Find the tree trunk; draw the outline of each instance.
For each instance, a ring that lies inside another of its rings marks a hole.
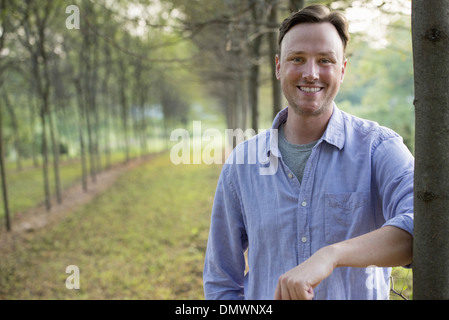
[[[96,174],[97,172],[96,167],[94,141],[93,134],[94,136],[93,130],[94,131],[92,123],[94,110],[93,100],[94,80],[91,73],[92,68],[95,67],[91,63],[91,43],[88,35],[84,35],[84,40],[86,48],[84,54],[84,59],[85,69],[83,73],[84,81],[84,106],[87,134],[89,165],[91,179],[94,184],[96,181]]]
[[[55,130],[53,122],[52,114],[50,110],[51,83],[51,79],[49,71],[49,66],[48,55],[44,43],[46,42],[45,35],[45,27],[43,26],[40,30],[40,49],[39,51],[41,60],[42,70],[41,76],[42,76],[40,91],[42,99],[42,110],[43,132],[43,151],[46,164],[44,170],[45,179],[48,179],[48,152],[46,132],[45,127],[46,117],[48,117],[48,123],[52,145],[53,162],[55,185],[55,191],[58,203],[62,202],[60,178],[59,173],[59,144],[56,140]],[[46,192],[46,198],[47,208],[49,211],[51,207],[50,202],[50,191]],[[48,181],[44,183],[47,184],[46,188],[49,188],[49,183]],[[36,60],[38,69],[39,65]],[[38,74],[34,75],[38,77]]]
[[[11,118],[11,123],[13,131],[14,143],[14,145],[16,153],[16,161],[17,169],[19,172],[22,168],[21,159],[21,150],[20,141],[19,126],[17,116],[15,112],[15,110],[11,104],[7,92],[4,92],[3,96],[5,104]]]
[[[412,1],[412,28],[415,92],[416,131],[415,136],[415,166],[414,199],[415,203],[414,256],[413,262],[414,276],[414,299],[449,299],[449,180],[449,130],[449,74],[445,71],[449,70],[449,36],[449,2],[444,0],[424,1]]]
[[[91,105],[93,112],[93,117],[94,125],[93,132],[94,134],[93,139],[94,159],[96,172],[97,174],[101,172],[101,165],[100,144],[100,138],[99,140],[100,132],[100,126],[99,109],[97,104],[98,80],[99,58],[99,53],[98,40],[94,39],[93,48],[92,74],[92,85]]]
[[[48,165],[47,122],[46,118],[49,113],[49,102],[51,86],[50,79],[48,61],[48,53],[46,49],[46,34],[48,20],[53,11],[52,2],[48,1],[41,6],[34,6],[35,2],[28,2],[24,12],[20,13],[24,15],[21,24],[24,31],[25,39],[23,39],[23,44],[30,54],[32,73],[32,81],[34,81],[40,102],[40,114],[42,130],[42,137],[43,174],[45,201],[48,212],[51,208],[50,191],[49,186]],[[34,19],[30,18],[33,14]]]
[[[268,34],[268,42],[269,48],[268,52],[269,56],[269,61],[271,69],[272,100],[273,119],[282,108],[282,92],[281,88],[280,83],[276,77],[276,72],[275,57],[278,52],[277,31],[279,27],[278,19],[277,17],[278,13],[277,8],[277,0],[267,0],[269,1],[267,5],[268,10],[267,25],[270,30]]]
[[[254,27],[253,31],[256,35],[252,42],[250,46],[251,57],[250,62],[251,63],[249,71],[249,82],[248,86],[249,90],[249,102],[251,110],[251,128],[257,132],[258,128],[258,121],[259,117],[258,106],[259,81],[260,67],[260,54],[262,42],[262,33],[260,33],[260,26],[263,19],[263,12],[259,6],[257,1],[254,1],[252,7],[251,14]],[[246,130],[246,127],[242,127],[243,130]]]
[[[47,76],[41,76],[42,73],[40,67],[38,60],[38,56],[34,53],[32,57],[32,62],[34,77],[36,84],[39,97],[41,101],[40,112],[41,126],[42,130],[41,137],[41,149],[43,160],[43,174],[44,188],[45,202],[47,211],[50,211],[51,207],[51,195],[50,191],[49,174],[48,165],[49,167],[48,156],[47,127],[47,123],[46,118],[48,114],[49,104],[50,88],[50,84]],[[44,56],[43,51],[41,51],[41,56]],[[44,64],[46,60],[44,57],[43,62],[44,60]],[[44,71],[45,73],[45,66]]]
[[[51,208],[50,191],[49,177],[48,168],[49,164],[48,163],[48,155],[47,134],[46,113],[42,108],[40,115],[41,116],[42,134],[41,138],[42,140],[42,146],[43,164],[43,168],[44,190],[46,208],[49,212]]]
[[[59,169],[59,146],[60,148],[59,142],[57,138],[55,125],[53,120],[53,116],[52,112],[49,112],[48,116],[49,118],[50,136],[52,144],[53,164],[54,175],[55,185],[55,190],[57,202],[59,204],[63,203],[62,202],[62,196],[60,176]]]
[[[2,190],[6,228],[9,232],[11,229],[10,223],[8,195],[7,184],[6,170],[5,166],[3,132],[3,124],[1,102],[0,103],[0,167]],[[2,32],[0,36],[0,53],[4,47],[4,43],[6,32],[8,31],[6,27],[7,25],[5,17],[7,11],[6,8],[6,0],[0,0],[0,16],[4,19],[0,25]],[[0,76],[0,88],[3,86],[4,78]],[[0,63],[3,62],[0,56]],[[4,65],[0,64],[0,68]],[[4,93],[6,98],[6,91],[5,93]]]
[[[38,158],[39,152],[38,147],[39,143],[39,139],[37,134],[35,134],[35,130],[38,117],[36,111],[37,107],[35,106],[35,102],[34,102],[32,90],[28,90],[28,100],[29,114],[30,114],[28,123],[30,132],[31,132],[32,137],[31,138],[31,153],[33,164],[35,168],[39,167],[39,163]]]
[[[1,173],[2,193],[4,206],[4,210],[6,226],[7,231],[11,230],[10,218],[10,214],[8,198],[8,193],[7,182],[5,162],[4,155],[3,129],[2,123],[3,121],[1,107],[0,109],[0,167]]]
[[[119,75],[120,80],[119,84],[120,90],[119,88],[121,114],[124,138],[125,158],[123,162],[128,163],[130,159],[129,145],[128,136],[128,106],[126,92],[126,87],[127,83],[126,76],[126,65],[121,61],[119,62],[120,70],[120,77]]]
[[[74,80],[75,87],[77,92],[78,108],[78,129],[80,148],[81,171],[82,187],[83,191],[86,192],[88,191],[87,171],[86,156],[84,137],[85,118],[84,103],[82,87],[79,80],[81,76],[79,78]]]

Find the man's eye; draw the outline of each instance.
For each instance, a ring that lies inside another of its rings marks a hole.
[[[293,58],[292,61],[295,62],[301,62],[304,60],[301,58]]]
[[[332,62],[331,61],[330,59],[321,59],[320,62],[324,64],[328,64]]]

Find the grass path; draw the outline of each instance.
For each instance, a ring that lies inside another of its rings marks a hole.
[[[30,233],[11,251],[0,256],[0,299],[203,299],[202,278],[203,258],[207,240],[211,206],[221,166],[193,165],[172,165],[166,153],[122,175],[109,190],[75,211],[54,226],[50,225]],[[80,290],[68,290],[64,284],[68,275],[65,271],[68,265],[77,265],[80,271]]]

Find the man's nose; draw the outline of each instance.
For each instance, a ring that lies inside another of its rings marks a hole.
[[[312,82],[318,80],[319,78],[318,68],[317,64],[313,61],[309,61],[304,65],[303,78],[307,81]]]

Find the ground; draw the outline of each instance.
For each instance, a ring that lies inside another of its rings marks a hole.
[[[63,200],[61,204],[56,204],[56,199],[52,198],[52,207],[50,211],[47,210],[44,203],[25,212],[16,214],[11,221],[11,231],[0,230],[0,258],[4,252],[7,252],[18,245],[16,244],[29,233],[42,228],[50,228],[68,214],[83,205],[86,204],[113,185],[119,176],[125,172],[151,159],[155,155],[151,155],[144,158],[139,158],[133,159],[123,164],[114,165],[113,167],[98,174],[95,183],[89,183],[87,192],[83,191],[81,182],[77,183],[63,192],[62,196]]]

